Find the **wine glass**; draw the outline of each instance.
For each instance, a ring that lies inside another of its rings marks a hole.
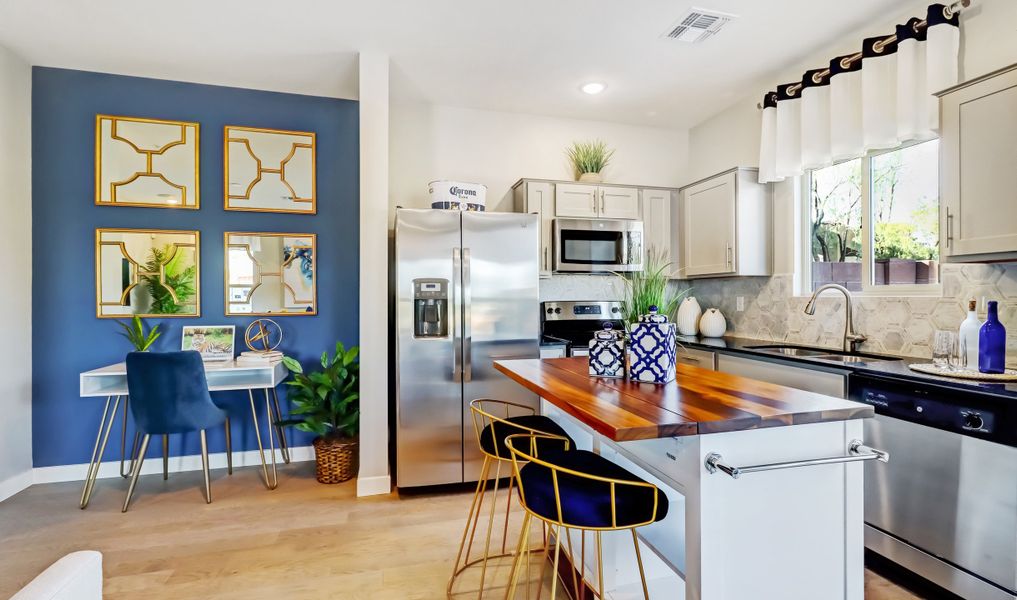
[[[952,370],[953,366],[950,359],[952,355],[959,354],[957,336],[956,332],[944,330],[937,330],[934,335],[933,352],[933,364],[940,368]]]

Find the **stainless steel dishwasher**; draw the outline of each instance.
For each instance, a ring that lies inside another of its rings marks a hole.
[[[888,451],[893,460],[876,468],[865,466],[865,539],[866,547],[962,597],[971,600],[1017,600],[1017,399],[943,385],[853,373],[849,378],[849,399],[874,405],[876,417],[865,422],[865,443]]]

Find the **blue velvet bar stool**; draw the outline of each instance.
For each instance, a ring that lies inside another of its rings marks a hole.
[[[133,457],[131,479],[123,507],[126,512],[134,492],[151,436],[200,431],[200,438],[206,502],[211,503],[211,495],[207,445],[205,429],[225,423],[227,414],[214,404],[209,393],[201,355],[197,351],[161,352],[131,352],[126,358],[128,390],[131,398],[130,409],[138,431],[143,435],[138,453]]]
[[[506,552],[509,519],[512,505],[512,488],[514,481],[510,469],[511,456],[505,444],[505,438],[513,434],[549,434],[557,440],[570,439],[565,431],[556,423],[547,417],[540,415],[531,407],[512,402],[483,398],[474,400],[470,404],[471,414],[478,445],[484,457],[480,476],[467,519],[451,577],[447,585],[447,597],[452,599],[452,589],[457,577],[470,567],[481,563],[481,571],[478,598],[482,598],[489,559],[510,556]],[[494,528],[498,493],[503,462],[509,475],[509,485],[506,497],[505,520],[502,530],[501,552],[491,555],[491,539]],[[471,561],[470,556],[487,490],[492,466],[495,467],[492,497],[483,552],[480,556]]]
[[[668,498],[655,486],[596,453],[575,448],[569,439],[529,433],[510,435],[505,440],[505,446],[510,452],[521,504],[526,511],[519,542],[519,549],[511,573],[506,599],[513,598],[520,569],[521,550],[527,546],[531,521],[535,517],[551,529],[555,539],[552,579],[551,600],[556,597],[563,527],[574,567],[576,562],[570,530],[580,530],[583,541],[579,576],[573,568],[574,590],[579,591],[587,582],[585,571],[585,532],[594,532],[597,558],[597,598],[605,600],[601,532],[630,530],[645,600],[649,598],[636,529],[663,519],[668,511]],[[543,581],[545,559],[541,566],[540,580]]]

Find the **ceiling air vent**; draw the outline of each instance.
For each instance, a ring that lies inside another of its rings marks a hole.
[[[694,7],[665,33],[663,37],[689,43],[699,43],[714,35],[726,24],[738,16],[731,14]]]

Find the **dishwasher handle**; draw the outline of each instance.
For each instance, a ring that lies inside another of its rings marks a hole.
[[[710,453],[705,457],[704,465],[708,473],[712,474],[721,471],[735,479],[744,474],[767,471],[831,464],[867,461],[874,460],[885,463],[889,462],[889,452],[865,446],[861,441],[856,439],[849,443],[847,456],[821,458],[737,467],[724,463],[721,454],[714,452]]]

